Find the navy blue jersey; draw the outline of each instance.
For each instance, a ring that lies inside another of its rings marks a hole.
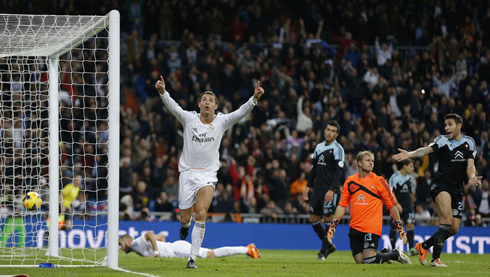
[[[433,179],[434,184],[447,185],[455,188],[462,189],[462,187],[467,175],[467,159],[475,159],[477,151],[474,140],[468,136],[462,136],[461,140],[457,141],[453,139],[449,140],[446,135],[440,135],[428,146],[431,146],[439,161],[439,165],[438,170]]]
[[[325,194],[330,189],[335,190],[339,189],[340,179],[344,165],[345,154],[342,146],[336,141],[335,141],[328,145],[323,142],[318,144],[315,149],[312,163],[313,167],[308,185],[309,186],[314,188],[314,193]]]
[[[398,171],[391,176],[389,180],[389,185],[396,197],[399,204],[403,206],[407,205],[411,205],[411,198],[412,190],[415,184],[415,179],[411,174],[407,174],[407,176],[404,176]]]

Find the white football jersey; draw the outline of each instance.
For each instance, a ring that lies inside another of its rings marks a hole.
[[[146,257],[150,257],[154,255],[154,250],[151,241],[146,240],[144,235],[141,235],[141,236],[133,240],[132,245],[131,247],[134,252],[141,256]],[[172,249],[172,243],[164,242],[160,241],[156,241],[159,253],[159,257],[175,257],[174,252]]]
[[[219,149],[222,138],[226,130],[231,127],[244,117],[248,115],[255,105],[253,96],[244,104],[240,108],[233,112],[228,114],[218,113],[210,124],[205,124],[201,122],[199,113],[192,111],[192,112],[183,110],[170,96],[168,92],[161,96],[165,105],[176,118],[180,121],[184,128],[184,146],[179,161],[179,172],[190,170],[206,170],[215,172],[220,168],[219,155]]]

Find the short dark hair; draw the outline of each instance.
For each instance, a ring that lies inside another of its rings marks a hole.
[[[119,245],[121,245],[121,241],[128,240],[132,240],[132,237],[130,235],[126,234],[125,234],[119,237]]]
[[[218,101],[217,96],[213,93],[215,92],[210,91],[206,91],[202,93],[201,93],[199,97],[198,102],[201,102],[202,96],[205,95],[210,95],[214,96],[215,100],[215,103],[219,102]]]
[[[336,121],[332,120],[328,122],[327,125],[333,126],[337,128],[337,132],[338,134],[340,130],[340,126]]]
[[[462,126],[463,122],[463,121],[461,116],[455,113],[450,113],[445,116],[445,120],[452,119],[454,120],[456,124],[461,124]]]
[[[405,159],[407,160],[403,160],[397,163],[397,167],[399,171],[400,170],[405,166],[411,164],[409,163],[413,163],[413,160],[411,159]]]

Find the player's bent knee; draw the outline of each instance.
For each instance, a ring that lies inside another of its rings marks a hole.
[[[205,222],[207,217],[207,211],[203,209],[199,211],[196,211],[195,216],[195,220],[201,222]]]

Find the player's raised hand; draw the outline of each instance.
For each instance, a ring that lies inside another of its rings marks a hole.
[[[474,176],[469,178],[468,183],[470,186],[474,186],[481,185],[480,179],[481,181],[482,177],[483,176]]]
[[[392,156],[394,157],[392,157],[395,162],[399,162],[403,160],[409,159],[410,157],[409,152],[405,150],[400,148],[398,148],[398,151],[401,152]]]
[[[398,234],[400,239],[402,239],[405,246],[407,243],[407,236],[405,231],[400,221],[395,221],[395,225],[397,229]]]
[[[252,96],[256,99],[254,100],[259,100],[260,98],[264,93],[265,92],[263,88],[261,87],[260,86],[260,81],[258,81],[254,92],[254,96]]]
[[[158,91],[159,93],[163,95],[165,92],[165,84],[164,80],[162,76],[160,76],[160,80],[157,81],[155,85],[155,87]]]
[[[328,242],[331,244],[332,244],[332,240],[334,237],[337,225],[338,225],[338,220],[336,220],[334,219],[331,224],[328,230],[327,237]]]

